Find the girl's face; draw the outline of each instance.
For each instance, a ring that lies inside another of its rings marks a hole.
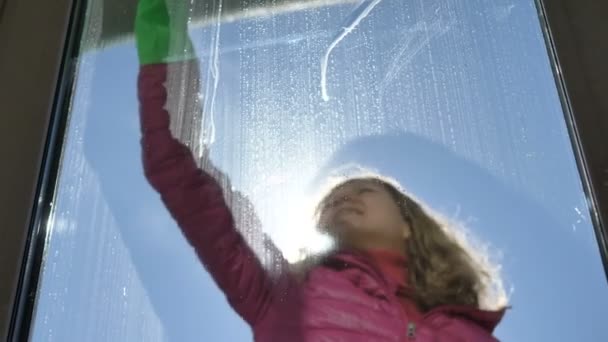
[[[369,179],[356,179],[347,182],[334,189],[327,197],[322,205],[319,223],[321,228],[340,242],[355,245],[372,247],[403,246],[403,240],[410,236],[410,227],[404,219],[397,204],[394,199],[382,183]]]

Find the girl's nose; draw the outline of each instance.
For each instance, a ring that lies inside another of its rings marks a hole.
[[[333,206],[336,207],[346,202],[353,201],[354,197],[350,194],[346,194],[339,197],[334,201]]]

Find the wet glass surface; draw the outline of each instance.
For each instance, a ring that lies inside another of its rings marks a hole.
[[[230,176],[233,185],[252,201],[264,229],[289,259],[296,261],[302,249],[322,250],[324,243],[314,232],[308,211],[320,182],[334,169],[357,164],[398,179],[404,187],[444,215],[464,223],[475,235],[488,242],[501,264],[513,306],[495,333],[502,341],[608,341],[608,330],[603,328],[603,317],[608,316],[608,294],[586,199],[581,186],[533,1],[428,1],[378,0],[374,1],[311,1],[291,6],[268,2],[271,11],[235,11],[219,17],[215,5],[196,10],[190,29],[199,56],[203,84],[200,95],[204,111],[202,121],[186,113],[174,123],[174,133],[194,148],[209,142],[213,162]],[[233,312],[200,263],[158,197],[145,180],[141,164],[136,80],[138,68],[135,46],[131,39],[95,48],[103,35],[101,1],[91,1],[71,110],[35,318],[33,341],[251,341],[250,329]],[[184,75],[175,73],[170,94],[176,109],[191,86]]]

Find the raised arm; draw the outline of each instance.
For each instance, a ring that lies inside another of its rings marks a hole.
[[[236,228],[235,219],[227,202],[226,197],[239,212],[250,213],[240,222],[257,226],[257,222],[251,222],[252,207],[248,200],[238,192],[230,192],[230,186],[223,188],[215,177],[226,177],[209,164],[207,172],[199,168],[190,149],[173,136],[170,129],[170,114],[165,108],[167,104],[166,84],[169,67],[181,63],[194,65],[198,76],[198,67],[185,26],[176,29],[170,22],[165,0],[140,0],[135,30],[141,67],[138,80],[144,171],[149,182],[160,194],[164,203],[203,263],[237,313],[253,326],[264,314],[276,294],[283,293],[290,282],[287,263],[278,249],[263,236],[266,252],[279,266],[271,272],[267,270],[243,236]],[[197,96],[199,89],[194,89],[189,96]],[[179,55],[184,53],[183,60],[179,61]]]

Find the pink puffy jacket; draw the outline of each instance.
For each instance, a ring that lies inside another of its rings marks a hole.
[[[296,280],[279,250],[271,243],[267,242],[267,251],[276,261],[277,272],[269,272],[261,263],[235,226],[235,220],[224,198],[224,190],[210,174],[198,168],[190,150],[172,136],[169,126],[169,114],[166,109],[167,93],[164,83],[167,77],[167,64],[152,64],[141,67],[138,82],[138,92],[140,107],[144,169],[148,180],[160,194],[165,204],[208,271],[225,294],[230,305],[252,327],[256,342],[372,342],[377,341],[412,342],[483,342],[498,341],[491,335],[505,311],[493,312],[464,307],[438,307],[425,314],[421,322],[411,322],[395,294],[395,286],[369,259],[361,255],[344,251],[332,254],[310,271],[306,280]]]

